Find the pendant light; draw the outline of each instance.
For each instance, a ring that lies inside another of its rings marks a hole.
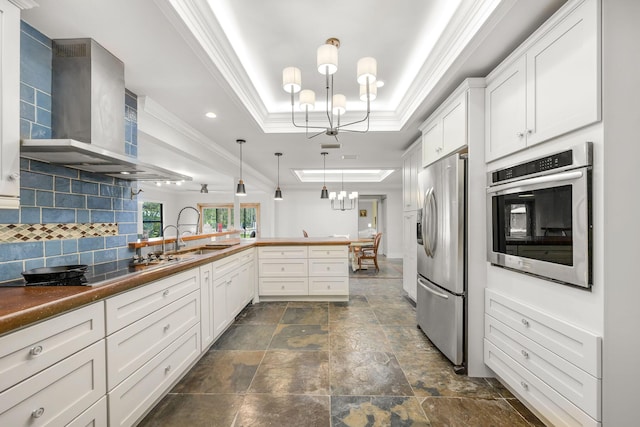
[[[242,139],[238,139],[237,138],[236,143],[238,143],[240,147],[240,178],[238,182],[236,191],[235,195],[241,197],[246,196],[245,184],[242,178],[242,144],[246,143],[246,141]]]
[[[323,157],[323,186],[321,192],[321,199],[328,199],[329,197],[328,191],[326,185],[326,156],[329,152],[320,152]]]
[[[277,168],[278,174],[278,181],[277,186],[274,197],[274,200],[279,201],[283,199],[281,190],[279,184],[279,159],[284,154],[278,152],[273,154],[278,158],[278,170]]]

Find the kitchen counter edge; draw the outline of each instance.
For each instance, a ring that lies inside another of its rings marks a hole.
[[[243,242],[238,245],[209,254],[195,255],[193,259],[159,268],[156,268],[101,282],[95,286],[40,286],[4,288],[0,289],[0,336],[74,309],[102,300],[119,293],[127,291],[174,274],[216,261],[253,247],[267,246],[334,245],[349,245],[351,241],[346,239],[330,238],[260,238],[250,242]]]

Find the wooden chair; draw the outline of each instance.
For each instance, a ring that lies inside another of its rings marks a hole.
[[[303,235],[305,238],[309,237],[307,231],[303,229]]]
[[[374,238],[373,247],[363,247],[357,254],[358,264],[358,268],[361,269],[363,260],[372,260],[375,266],[377,272],[379,271],[379,267],[377,261],[377,256],[379,245],[382,235],[382,233],[377,233]]]

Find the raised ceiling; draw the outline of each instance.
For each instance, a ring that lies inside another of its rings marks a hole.
[[[276,180],[276,151],[285,153],[280,160],[281,188],[314,188],[318,185],[300,183],[291,170],[322,168],[321,144],[337,142],[325,134],[308,141],[290,125],[290,96],[281,89],[281,73],[284,66],[295,65],[302,69],[303,86],[316,90],[318,104],[324,101],[324,78],[315,69],[315,51],[329,37],[340,38],[339,70],[335,77],[336,90],[346,94],[354,117],[362,116],[365,104],[357,100],[356,63],[361,56],[376,56],[379,76],[385,82],[372,106],[371,131],[365,134],[339,134],[341,148],[328,151],[327,169],[352,168],[401,168],[401,153],[419,137],[418,126],[463,78],[483,76],[561,5],[563,0],[464,0],[322,1],[283,0],[273,1],[237,0],[37,0],[39,7],[23,11],[22,19],[51,38],[92,37],[125,63],[125,86],[140,97],[140,158],[194,177],[192,186],[199,191],[200,183],[209,183],[209,191],[232,191],[238,163],[237,138],[247,139],[243,154],[247,190],[271,192]],[[176,137],[161,141],[155,138],[145,117],[161,118]],[[381,184],[362,184],[361,190],[400,187],[402,174],[395,172]],[[203,115],[210,110],[219,117],[210,120]]]

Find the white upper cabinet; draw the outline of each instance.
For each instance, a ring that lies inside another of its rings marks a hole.
[[[15,209],[19,207],[20,180],[19,155],[19,146],[20,142],[19,127],[20,120],[19,115],[20,36],[20,10],[7,0],[0,0],[0,122],[0,208]]]
[[[491,161],[598,121],[601,117],[600,41],[600,0],[583,0],[570,2],[538,30],[501,65],[487,77],[486,102],[486,160]]]
[[[420,127],[422,134],[422,164],[423,168],[446,156],[461,150],[468,145],[468,108],[471,91],[477,88],[485,89],[484,78],[469,78],[464,81]]]
[[[403,155],[403,195],[404,211],[412,211],[418,209],[418,191],[417,184],[418,174],[421,169],[422,155],[422,145],[418,139]]]

